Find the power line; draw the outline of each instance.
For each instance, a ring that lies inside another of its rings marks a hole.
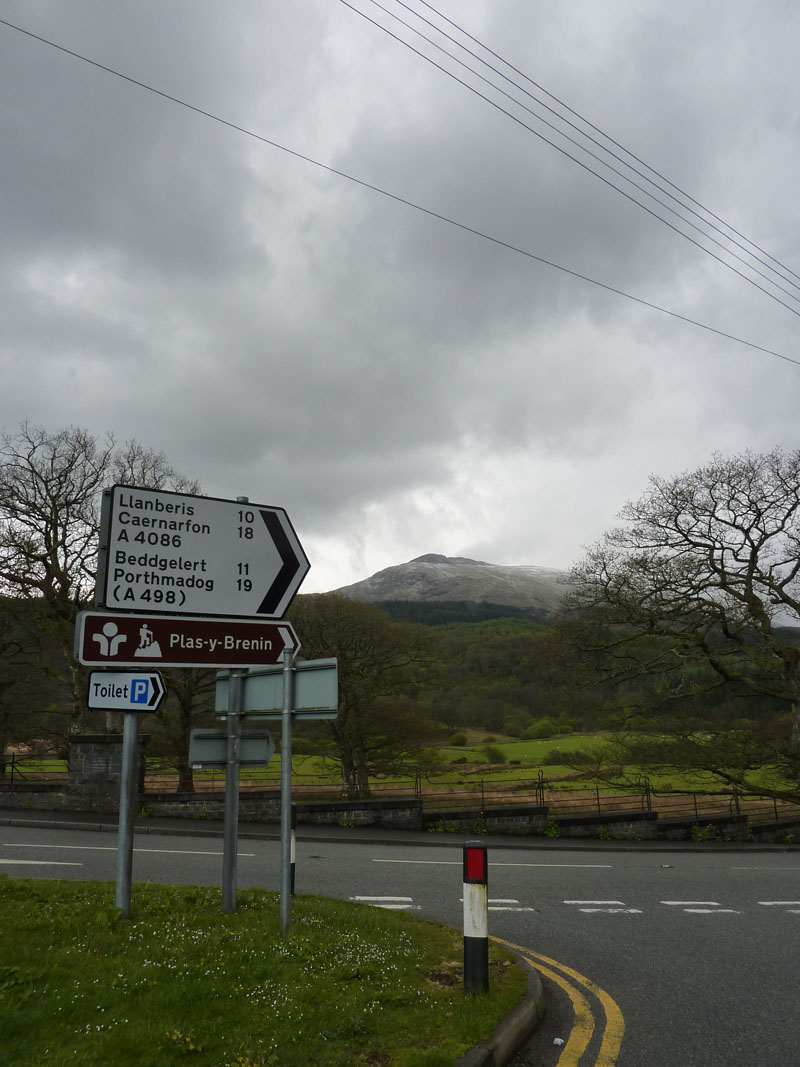
[[[746,242],[746,245],[726,235],[722,229],[680,200],[646,173],[626,161],[618,154],[538,97],[466,46],[433,22],[420,14],[402,0],[394,0],[397,4],[462,50],[525,94],[565,124],[661,192],[694,216],[790,285],[800,288],[797,284],[748,248],[754,248],[800,281],[800,276],[711,211],[579,113],[456,23],[424,0],[417,0],[425,7],[552,100],[577,119],[639,164],[706,214]]]
[[[279,143],[135,78],[1,18],[0,24],[157,96],[294,157],[432,218],[567,275],[725,339],[793,364],[800,367],[800,360],[765,347],[666,308],[568,268],[433,210]]]
[[[548,97],[570,114],[574,116],[588,127],[593,130],[610,143],[655,175],[691,203],[695,205],[712,218],[761,253],[788,273],[800,280],[800,275],[768,252],[759,245],[748,238],[733,226],[721,218],[679,186],[668,179],[659,171],[651,166],[629,149],[624,146],[584,116],[571,107],[564,101],[555,95],[511,63],[454,21],[438,10],[425,0],[418,0],[418,2],[477,45],[526,81],[544,93]],[[508,77],[472,52],[454,38],[417,13],[401,0],[394,0],[433,28],[473,56],[510,81]],[[652,181],[629,164],[624,164],[649,181]],[[792,285],[791,281],[778,271],[773,271]],[[596,140],[586,133],[582,134],[599,145]],[[567,122],[575,129],[579,129],[568,120],[562,118],[562,121]],[[618,156],[606,149],[611,155],[623,162]],[[759,260],[763,265],[768,266],[764,261]],[[741,244],[739,247],[745,248]],[[518,84],[512,81],[512,84]],[[679,203],[678,199],[673,197]],[[657,183],[653,183],[658,187]],[[669,195],[668,191],[664,190]]]
[[[701,243],[567,150],[548,138],[471,84],[449,70],[346,0],[339,0],[342,4],[499,111],[627,199],[688,241],[767,296],[800,318],[800,311],[784,301]],[[792,299],[800,301],[799,297],[780,286],[717,240],[691,222],[615,168],[516,99],[410,25],[388,10],[376,0],[368,0],[374,5],[460,65],[532,115],[559,135],[608,168],[699,232]]]

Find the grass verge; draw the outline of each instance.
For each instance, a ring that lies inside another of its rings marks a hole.
[[[189,1062],[199,1067],[307,1067],[449,1067],[466,1049],[486,1039],[526,990],[526,976],[511,956],[492,944],[490,993],[478,998],[463,994],[461,931],[408,915],[320,897],[294,897],[290,934],[279,934],[279,897],[257,889],[238,893],[236,915],[223,915],[219,889],[145,884],[133,886],[132,920],[121,920],[110,883],[46,881],[0,877],[0,916],[4,949],[0,965],[0,1045],[3,1061],[21,1067],[166,1065]]]

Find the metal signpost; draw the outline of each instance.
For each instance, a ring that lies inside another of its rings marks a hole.
[[[282,934],[289,931],[291,919],[292,870],[291,758],[293,718],[336,718],[338,706],[338,666],[335,658],[308,661],[293,664],[293,653],[287,649],[282,667],[266,668],[249,672],[244,678],[240,712],[236,718],[273,719],[280,718],[282,726],[281,769],[281,863],[280,926]],[[231,689],[236,683],[233,672],[218,674],[215,705],[218,715],[229,706]]]
[[[96,606],[123,612],[281,619],[308,571],[310,566],[284,509],[248,503],[247,498],[222,499],[116,485],[103,493]]]
[[[309,569],[309,563],[284,509],[250,502],[248,498],[224,499],[116,485],[103,492],[95,604],[97,611],[79,613],[75,641],[75,658],[84,665],[110,668],[126,666],[142,668],[157,666],[229,668],[226,707],[226,786],[223,873],[223,909],[235,911],[241,721],[244,683],[248,667],[291,663],[300,643],[292,627],[282,618]],[[148,679],[147,706],[137,710],[153,711],[164,692],[159,674],[152,672],[141,676],[92,672],[89,707],[129,711],[125,702],[144,704],[142,678]],[[131,820],[135,789],[133,766],[127,767],[126,752],[135,753],[139,722],[132,708],[124,723],[118,889],[127,880],[127,904],[122,909],[129,914],[132,828],[123,848],[123,823]]]
[[[90,673],[88,706],[93,709],[124,711],[124,718],[120,778],[120,798],[115,897],[115,903],[126,919],[130,917],[131,884],[133,843],[133,815],[136,787],[136,763],[139,728],[139,713],[152,712],[157,709],[166,692],[161,676],[157,672],[143,673],[95,672]]]

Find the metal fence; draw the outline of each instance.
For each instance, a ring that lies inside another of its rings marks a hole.
[[[26,784],[49,784],[56,785],[67,782],[68,774],[66,761],[59,753],[21,754],[11,753],[0,758],[0,788],[24,788]]]
[[[625,791],[615,792],[599,785],[550,783],[540,769],[534,779],[461,776],[426,781],[419,776],[372,781],[371,792],[373,799],[412,798],[422,801],[423,809],[430,812],[518,805],[546,806],[550,816],[596,814],[636,810],[657,812],[660,818],[695,818],[725,814],[745,814],[753,821],[777,820],[783,817],[800,816],[800,803],[744,794],[734,788],[727,791],[699,791],[655,790],[646,776]],[[67,761],[57,753],[7,754],[0,763],[0,790],[23,789],[28,785],[67,784]],[[296,800],[342,800],[341,781],[320,782],[318,775],[293,774],[292,793]],[[145,794],[177,792],[178,773],[173,761],[158,757],[146,758]],[[264,767],[241,769],[240,790],[279,790],[280,781],[278,763]],[[195,791],[224,792],[225,768],[216,768],[193,772]]]

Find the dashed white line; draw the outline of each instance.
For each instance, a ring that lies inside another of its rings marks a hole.
[[[6,848],[56,849],[80,851],[104,851],[117,852],[117,845],[107,846],[72,845],[6,842],[2,846]],[[133,851],[139,853],[147,853],[177,855],[196,855],[219,856],[224,854],[220,851],[198,850],[182,850],[147,848],[135,847]],[[236,856],[251,858],[256,854],[238,852]]]
[[[488,911],[493,912],[501,912],[532,913],[536,911],[533,907],[520,905],[519,899],[511,898],[489,898],[488,903]],[[463,904],[463,898],[459,898],[459,902]]]
[[[660,903],[667,906],[692,907],[705,907],[712,908],[720,907],[719,902],[713,901],[664,900]]]
[[[710,908],[703,908],[687,907],[683,909],[684,913],[691,914],[742,914],[742,912],[734,909],[729,909],[720,907]]]
[[[598,913],[609,914],[643,914],[640,909],[626,907],[625,902],[618,900],[564,900],[563,903],[568,905],[577,906],[580,912],[592,914]]]
[[[625,902],[618,900],[571,900],[564,900],[563,903],[571,905],[596,905],[623,906]]]
[[[11,859],[4,859],[0,859],[0,864],[7,865],[14,865],[18,866],[25,865],[67,866],[83,866],[83,864],[78,862],[58,861]]]
[[[358,895],[349,898],[353,901],[368,904],[388,910],[420,910],[420,907],[413,904],[413,898],[401,896],[362,896]]]
[[[743,914],[739,910],[722,907],[719,902],[713,901],[661,901],[662,905],[677,907],[681,907],[686,914]]]
[[[583,913],[625,914],[642,914],[641,909],[618,907],[581,907],[577,909]]]

